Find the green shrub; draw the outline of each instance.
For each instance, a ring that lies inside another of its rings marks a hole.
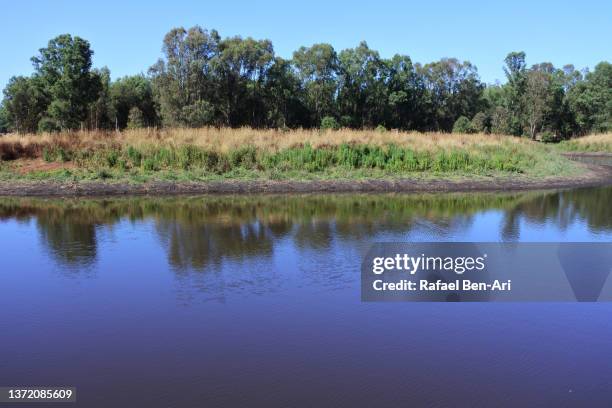
[[[387,128],[384,125],[380,124],[374,129],[378,132],[383,133],[387,132]]]
[[[331,116],[325,116],[321,121],[320,129],[325,130],[335,130],[339,129],[339,125],[335,118]]]
[[[479,112],[471,119],[471,126],[475,132],[487,133],[491,133],[491,119],[489,115],[484,112]]]
[[[559,142],[559,138],[552,132],[547,130],[542,132],[539,135],[541,141],[545,143],[554,143]]]
[[[476,129],[474,129],[471,122],[468,118],[464,116],[460,116],[456,121],[454,124],[453,128],[452,133],[464,133],[462,134],[476,133]]]

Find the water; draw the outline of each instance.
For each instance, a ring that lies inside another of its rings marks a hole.
[[[79,406],[88,407],[391,406],[611,406],[612,394],[612,305],[604,303],[464,303],[360,303],[359,258],[373,241],[612,241],[612,187],[559,192],[532,192],[512,194],[247,196],[223,197],[86,199],[0,199],[0,246],[3,252],[0,279],[0,385],[76,385]]]

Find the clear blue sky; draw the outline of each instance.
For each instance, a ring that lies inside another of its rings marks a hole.
[[[199,25],[205,28],[216,28],[223,36],[238,35],[272,39],[277,54],[288,59],[299,46],[328,41],[338,50],[355,46],[364,39],[385,58],[397,53],[408,54],[415,62],[430,62],[446,56],[469,60],[476,65],[483,80],[490,83],[498,79],[503,81],[502,61],[509,51],[526,51],[528,64],[547,61],[559,66],[572,62],[577,68],[592,67],[601,60],[612,61],[612,0],[555,1],[515,0],[510,2],[484,1],[347,1],[319,0],[295,2],[277,0],[239,1],[192,1],[182,0],[138,2],[125,0],[85,1],[1,1],[0,11],[0,87],[4,88],[10,76],[32,73],[30,58],[53,37],[62,33],[77,35],[89,40],[94,50],[94,67],[109,66],[113,78],[146,71],[161,55],[161,44],[164,34],[173,27]]]

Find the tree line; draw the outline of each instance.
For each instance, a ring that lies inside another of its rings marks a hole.
[[[534,137],[564,138],[594,132],[604,132],[612,129],[612,63],[600,62],[592,72],[576,70],[572,64],[557,69],[550,62],[527,66],[525,52],[511,52],[505,59],[504,69],[507,81],[503,84],[487,85],[480,80],[476,67],[469,62],[447,57],[427,64],[414,63],[408,55],[398,55],[386,60],[362,41],[357,47],[336,52],[331,45],[322,43],[299,48],[289,60],[276,56],[271,41],[238,37],[222,38],[216,30],[208,30],[196,26],[189,29],[175,28],[165,35],[162,48],[163,56],[143,74],[111,80],[109,68],[92,69],[93,50],[87,40],[66,34],[54,38],[32,58],[34,73],[30,76],[13,76],[3,91],[4,96],[0,109],[0,131],[29,132],[86,129],[118,129],[148,127],[250,126],[254,128],[298,128],[326,127],[372,128],[379,127],[424,131],[488,132]]]

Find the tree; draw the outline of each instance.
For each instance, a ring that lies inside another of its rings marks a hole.
[[[149,71],[153,80],[153,88],[159,107],[162,123],[167,126],[193,126],[189,121],[192,112],[200,110],[202,105],[202,101],[212,102],[215,95],[210,61],[218,55],[221,38],[215,29],[209,32],[196,25],[187,31],[183,27],[173,29],[165,35],[162,49],[165,59],[160,59]]]
[[[423,79],[417,72],[409,56],[401,55],[395,55],[391,60],[385,61],[389,70],[387,83],[388,101],[390,112],[389,126],[404,129],[412,129],[425,130],[427,123],[425,116],[425,103],[424,105],[425,85]]]
[[[506,56],[504,71],[507,78],[507,84],[503,88],[504,91],[503,106],[507,115],[503,131],[516,136],[523,134],[523,124],[525,108],[524,105],[525,98],[524,97],[526,86],[526,67],[525,58],[526,56],[524,52],[511,52]]]
[[[111,84],[109,91],[113,125],[119,129],[125,128],[128,124],[130,111],[134,108],[138,108],[142,116],[143,126],[154,126],[157,121],[157,117],[152,88],[150,80],[141,75],[123,77]]]
[[[130,109],[128,117],[127,128],[130,129],[137,129],[145,127],[145,121],[143,113],[138,107],[135,106]]]
[[[100,82],[100,88],[97,99],[89,105],[88,127],[91,129],[108,129],[114,127],[114,111],[111,103],[110,94],[111,82],[110,71],[106,66],[98,70],[92,70],[92,76],[97,77],[96,81]]]
[[[7,127],[19,133],[35,132],[38,128],[38,124],[47,106],[47,102],[38,80],[34,78],[20,77],[12,77],[4,90],[4,96],[3,107],[5,111]]]
[[[161,59],[149,69],[148,75],[129,76],[112,81],[108,68],[92,69],[92,51],[87,41],[67,34],[56,37],[32,59],[36,73],[29,77],[13,77],[4,90],[4,98],[0,106],[0,131],[26,132],[67,130],[80,128],[105,129],[148,126],[189,127],[211,126],[292,127],[320,127],[323,121],[345,127],[451,131],[458,128],[503,134],[536,136],[541,131],[558,139],[591,132],[604,132],[612,129],[612,64],[602,61],[592,73],[578,71],[571,63],[559,69],[546,62],[527,67],[524,52],[510,52],[503,62],[507,83],[485,86],[480,80],[476,67],[467,61],[449,58],[422,65],[401,54],[385,60],[364,41],[356,47],[336,52],[330,44],[316,44],[296,50],[291,61],[275,56],[271,41],[239,37],[222,38],[217,31],[194,26],[188,29],[174,28],[164,36]]]
[[[526,86],[524,96],[525,116],[526,122],[531,139],[535,140],[537,133],[542,126],[550,96],[550,76],[547,72],[534,68],[527,73]]]
[[[45,115],[48,119],[47,123],[52,123],[56,129],[76,129],[83,126],[88,117],[89,105],[97,99],[101,86],[99,77],[91,73],[92,57],[93,53],[88,42],[79,37],[63,34],[49,41],[48,46],[39,50],[39,55],[32,58],[35,70],[35,75],[40,82],[49,102]]]
[[[304,92],[299,80],[292,69],[290,61],[285,60],[277,56],[268,71],[263,86],[263,93],[264,103],[267,111],[266,122],[268,126],[281,128],[302,126],[309,121],[308,117],[309,113],[307,108],[304,104]]]
[[[272,43],[268,40],[256,40],[250,38],[243,39],[239,36],[222,40],[219,44],[219,54],[212,59],[211,64],[218,87],[217,88],[216,100],[222,115],[223,124],[227,126],[238,126],[247,124],[256,127],[260,125],[265,117],[263,103],[263,86],[268,71],[274,60],[274,54]]]
[[[575,119],[579,129],[579,133],[584,134],[590,132],[606,132],[612,130],[612,64],[605,62],[601,62],[596,66],[594,71],[587,74],[585,80],[578,83],[569,90],[568,97],[568,103],[571,110],[575,115]]]
[[[5,103],[0,103],[0,134],[7,133],[9,130],[9,119],[8,112],[4,104]]]
[[[305,104],[311,112],[311,120],[310,124],[318,124],[324,116],[333,116],[335,113],[335,100],[337,89],[336,77],[337,78],[339,64],[336,52],[330,44],[316,44],[310,47],[302,47],[293,53],[293,63],[301,82],[305,88],[306,100]]]
[[[480,81],[475,67],[467,61],[463,62],[453,58],[445,58],[440,61],[428,64],[422,67],[418,66],[418,70],[423,77],[426,91],[426,99],[429,121],[429,129],[450,131],[456,121],[460,116],[473,117],[480,109],[482,102],[481,98],[484,87]]]
[[[376,51],[370,49],[366,42],[361,42],[358,47],[341,51],[339,55],[338,86],[338,107],[341,116],[345,115],[353,118],[355,127],[372,127],[385,122],[388,103],[388,89],[386,83],[389,71],[387,66]]]

